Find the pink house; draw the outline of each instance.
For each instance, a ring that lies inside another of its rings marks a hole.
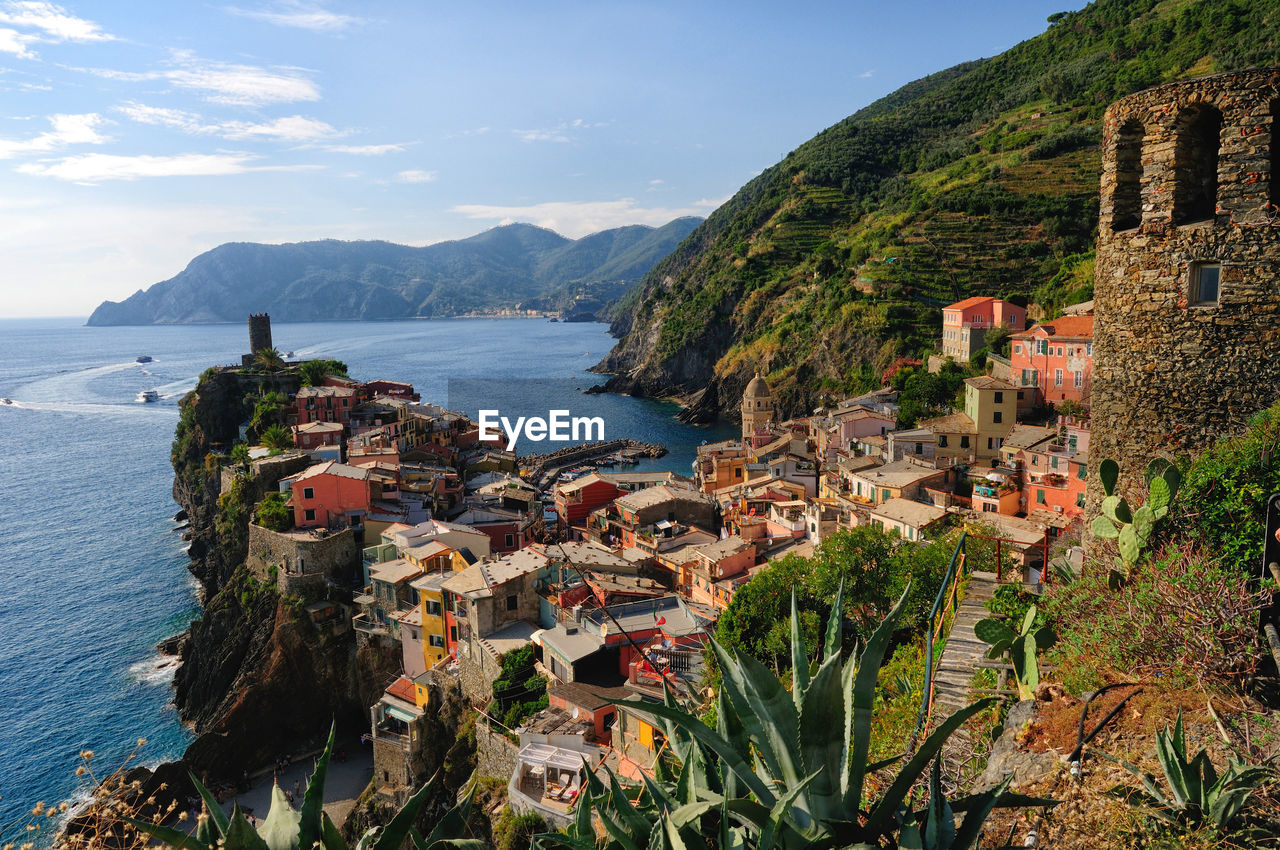
[[[324,446],[340,446],[342,441],[343,427],[340,423],[332,422],[313,421],[303,425],[295,426],[293,430],[295,443],[298,448],[308,451]]]
[[[300,389],[296,395],[297,422],[299,426],[317,421],[326,422],[336,422],[346,426],[350,420],[350,415],[358,400],[357,390],[349,387],[329,386],[308,386]]]
[[[309,527],[343,527],[360,523],[369,511],[374,497],[370,471],[330,461],[310,467],[295,478],[291,484],[295,526],[300,528]]]
[[[994,297],[976,296],[954,303],[943,309],[943,354],[959,362],[968,362],[974,353],[983,347],[988,330],[1005,324],[1014,331],[1020,331],[1026,328],[1026,309]]]
[[[1070,400],[1087,406],[1091,381],[1092,357],[1093,315],[1063,317],[1038,324],[1024,332],[1012,335],[1011,350],[1012,379],[1016,386],[1033,390],[1038,404],[1053,403]]]

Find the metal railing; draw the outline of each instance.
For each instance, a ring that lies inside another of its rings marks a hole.
[[[918,736],[926,724],[932,706],[934,694],[934,680],[933,673],[935,644],[943,619],[942,614],[949,598],[954,599],[959,576],[965,564],[964,546],[969,533],[962,532],[951,557],[948,568],[929,615],[925,658],[924,677],[921,704],[908,748],[908,752],[914,752]]]

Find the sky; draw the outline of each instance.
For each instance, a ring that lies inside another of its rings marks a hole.
[[[286,242],[316,239],[383,239],[415,246],[461,238],[513,220],[538,224],[574,238],[624,224],[660,225],[680,215],[706,216],[747,181],[821,130],[916,78],[967,60],[994,55],[1045,30],[1049,13],[1083,6],[1081,0],[764,2],[706,0],[666,2],[490,2],[265,0],[187,0],[63,3],[0,0],[0,318],[87,315],[103,300],[118,300],[178,273],[197,255],[227,241]]]

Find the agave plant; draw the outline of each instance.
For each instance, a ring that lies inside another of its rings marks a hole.
[[[1037,652],[1051,647],[1057,641],[1053,630],[1046,626],[1036,628],[1034,623],[1037,613],[1037,607],[1031,604],[1017,633],[1000,619],[988,618],[978,621],[974,626],[975,635],[981,640],[992,645],[987,658],[996,659],[1008,652],[1021,700],[1032,699],[1039,680]]]
[[[666,693],[663,704],[635,701],[618,702],[619,706],[657,719],[680,766],[675,777],[659,762],[633,802],[609,772],[609,788],[593,776],[578,803],[575,825],[565,834],[538,836],[534,847],[595,848],[592,817],[597,815],[606,834],[604,848],[624,850],[694,846],[811,848],[890,845],[903,839],[927,850],[959,850],[973,846],[992,807],[1049,804],[1005,792],[1005,787],[947,803],[936,786],[927,810],[913,811],[910,804],[911,790],[953,731],[992,702],[985,699],[953,714],[934,731],[914,754],[877,763],[867,763],[876,681],[910,588],[868,640],[858,663],[841,658],[842,590],[837,594],[825,638],[823,660],[809,663],[793,594],[791,622],[792,679],[790,692],[776,675],[749,655],[728,653],[719,643],[711,642],[724,677],[713,730]],[[866,800],[867,777],[904,759],[905,763],[878,799]],[[709,814],[717,825],[713,836],[702,833]],[[956,812],[967,814],[958,827],[953,820]]]
[[[306,789],[300,810],[294,809],[278,785],[273,788],[270,810],[262,825],[255,828],[236,804],[231,815],[225,814],[214,796],[192,775],[192,781],[204,802],[205,811],[198,819],[194,833],[189,834],[173,827],[126,818],[126,822],[170,847],[182,850],[306,850],[319,846],[327,850],[349,850],[348,845],[323,809],[324,783],[335,740],[335,729],[331,728],[328,740]],[[486,842],[461,837],[467,830],[472,798],[470,792],[440,820],[430,834],[424,837],[412,825],[432,794],[439,778],[438,773],[411,797],[386,826],[369,829],[357,843],[356,850],[398,850],[408,837],[417,850],[442,850],[447,847],[462,850],[484,850]]]
[[[1157,817],[1167,822],[1194,828],[1205,824],[1224,831],[1234,823],[1257,789],[1274,778],[1270,766],[1246,765],[1232,760],[1225,773],[1219,775],[1209,759],[1207,751],[1203,749],[1194,757],[1188,760],[1182,714],[1179,710],[1175,725],[1157,734],[1157,753],[1169,790],[1166,794],[1153,775],[1124,760],[1102,753],[1107,758],[1120,764],[1140,779],[1146,791],[1122,787],[1113,788],[1111,792],[1133,804],[1146,807]]]

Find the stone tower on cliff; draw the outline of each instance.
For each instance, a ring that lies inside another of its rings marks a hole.
[[[1164,85],[1123,98],[1110,106],[1104,120],[1100,215],[1095,278],[1095,342],[1092,392],[1091,466],[1108,457],[1117,460],[1129,481],[1155,455],[1169,456],[1203,447],[1280,396],[1280,175],[1280,68],[1217,75]],[[1096,476],[1090,476],[1090,506],[1096,506],[1102,488]]]
[[[749,441],[755,432],[765,428],[774,420],[774,404],[769,387],[760,375],[756,374],[746,387],[742,403],[742,433],[744,441]]]
[[[242,365],[246,367],[254,365],[257,352],[273,347],[271,330],[270,317],[266,312],[261,314],[249,314],[248,319],[250,350],[248,354],[242,356]]]

